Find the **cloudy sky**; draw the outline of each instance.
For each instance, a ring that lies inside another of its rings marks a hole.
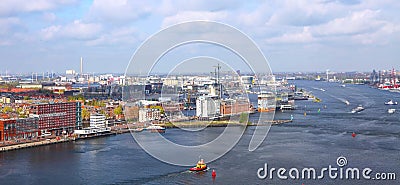
[[[181,0],[147,1],[107,0],[80,1],[76,0],[37,0],[33,1],[17,0],[2,0],[0,6],[0,73],[19,73],[44,72],[51,71],[63,73],[67,68],[79,71],[80,57],[84,58],[84,71],[92,73],[109,72],[124,72],[133,53],[144,40],[161,29],[183,21],[200,20],[210,20],[225,23],[239,29],[255,41],[269,61],[273,71],[324,71],[328,68],[332,71],[370,71],[377,69],[400,68],[400,0],[301,0],[233,1],[221,0],[189,1]]]

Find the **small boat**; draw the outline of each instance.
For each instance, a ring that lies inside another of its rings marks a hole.
[[[344,84],[342,84],[341,87],[346,87],[346,85]]]
[[[129,128],[129,131],[135,132],[139,132],[143,131],[143,128]]]
[[[389,102],[385,102],[385,105],[397,105],[398,103],[397,102],[393,102],[392,100],[387,101]]]
[[[361,106],[363,105],[359,105],[359,106],[353,109],[352,109],[351,113],[357,113],[362,111],[366,109],[363,107]]]
[[[203,159],[200,159],[195,167],[190,168],[189,170],[192,171],[203,171],[207,170],[207,165],[205,164]]]
[[[316,98],[312,101],[316,103],[322,102],[321,101],[321,99],[317,98]]]
[[[392,114],[397,110],[395,109],[388,109],[388,113],[391,114]]]
[[[347,99],[345,102],[346,105],[349,105],[350,103]]]
[[[152,125],[150,126],[149,126],[145,129],[148,130],[151,132],[156,133],[158,132],[159,133],[163,133],[165,132],[165,128],[157,125]]]

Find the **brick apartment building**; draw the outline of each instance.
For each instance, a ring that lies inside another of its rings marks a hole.
[[[69,133],[72,133],[74,129],[82,127],[81,108],[81,102],[64,102],[62,103],[39,104],[33,106],[30,112],[32,117],[38,118],[38,124],[39,134],[45,132],[49,132],[56,135],[61,134],[62,131],[65,131]]]
[[[30,139],[35,138],[39,136],[38,123],[38,119],[36,118],[24,118],[22,119],[0,119],[0,141],[6,141],[20,139]]]

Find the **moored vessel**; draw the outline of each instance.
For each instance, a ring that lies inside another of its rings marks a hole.
[[[149,126],[145,129],[148,130],[151,132],[156,133],[158,132],[159,133],[164,133],[166,129],[164,127],[157,125],[152,125],[150,126]]]

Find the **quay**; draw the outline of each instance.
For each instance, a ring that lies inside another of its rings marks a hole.
[[[74,141],[82,139],[88,139],[108,136],[113,135],[126,133],[130,132],[129,128],[139,127],[137,125],[129,124],[132,126],[123,125],[113,128],[111,132],[101,134],[97,135],[88,135],[84,137],[73,137],[61,138],[57,139],[55,138],[37,141],[35,141],[4,146],[0,146],[0,152],[3,152],[15,150],[40,146]],[[250,123],[246,125],[238,123],[229,123],[225,121],[213,122],[210,123],[206,122],[200,122],[179,122],[175,124],[169,123],[159,125],[168,128],[187,128],[192,127],[190,128],[203,127],[226,127],[228,124],[236,126],[256,126],[259,124]],[[292,120],[274,120],[270,121],[264,121],[268,124],[260,124],[261,126],[276,125],[292,122]]]
[[[32,142],[26,143],[24,143],[12,145],[0,147],[0,152],[2,152],[14,150],[26,148],[30,148],[32,147],[48,145],[52,144],[66,142],[70,140],[66,139],[58,139],[60,140],[54,139],[47,139],[49,140],[39,141]]]

